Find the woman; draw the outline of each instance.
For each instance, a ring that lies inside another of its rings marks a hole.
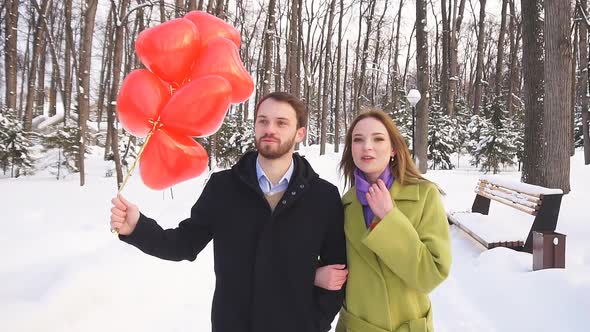
[[[340,266],[325,266],[317,270],[316,285],[328,289],[339,289],[347,278],[345,302],[336,328],[336,332],[410,332],[433,331],[431,305],[428,294],[448,276],[451,263],[449,230],[438,187],[421,176],[399,131],[389,116],[380,111],[374,110],[359,115],[352,123],[346,137],[340,168],[347,182],[354,185],[342,198],[345,209],[345,231],[347,244],[348,272]]]

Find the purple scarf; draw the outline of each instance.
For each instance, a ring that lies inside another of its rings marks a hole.
[[[354,172],[356,195],[363,208],[363,213],[367,229],[371,224],[375,216],[373,212],[369,206],[366,197],[366,195],[371,185],[367,180],[364,174],[357,168],[355,168]],[[390,189],[394,181],[394,177],[389,168],[390,167],[386,167],[382,174],[378,177],[383,181],[388,189]]]

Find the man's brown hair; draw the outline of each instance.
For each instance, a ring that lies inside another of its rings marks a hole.
[[[308,112],[304,103],[300,100],[294,96],[288,93],[284,92],[272,92],[262,97],[259,101],[256,107],[256,114],[258,110],[261,103],[268,99],[272,99],[276,101],[281,102],[288,103],[294,110],[296,115],[297,123],[297,128],[305,127],[307,123]]]

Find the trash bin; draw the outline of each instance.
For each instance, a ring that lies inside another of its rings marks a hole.
[[[565,268],[565,259],[566,235],[554,232],[541,232],[533,231],[533,271],[550,268]]]

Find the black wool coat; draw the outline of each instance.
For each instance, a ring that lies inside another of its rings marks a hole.
[[[177,228],[164,230],[153,220],[142,214],[134,232],[129,236],[120,236],[120,239],[135,246],[145,253],[167,260],[194,260],[209,241],[213,240],[216,283],[211,316],[213,332],[323,332],[330,330],[330,324],[342,305],[343,291],[329,291],[314,286],[315,271],[319,265],[336,264],[346,264],[345,241],[343,227],[343,209],[337,188],[319,177],[305,159],[297,154],[293,155],[294,171],[287,188],[273,213],[260,188],[256,176],[255,164],[257,156],[255,151],[244,155],[232,169],[219,172],[212,175],[192,209],[190,218],[180,222]]]

